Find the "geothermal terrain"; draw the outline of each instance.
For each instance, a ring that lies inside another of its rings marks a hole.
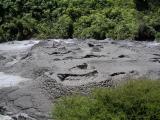
[[[74,94],[76,93],[87,94],[95,87],[109,87],[117,85],[119,82],[131,79],[147,78],[155,80],[156,79],[160,79],[160,43],[152,42],[123,41],[115,41],[107,39],[101,41],[91,40],[79,40],[75,39],[63,40],[58,39],[54,40],[48,40],[40,41],[36,40],[22,41],[17,41],[5,43],[0,44],[0,115],[0,120],[51,120],[49,111],[50,112],[53,106],[52,104],[61,96]]]

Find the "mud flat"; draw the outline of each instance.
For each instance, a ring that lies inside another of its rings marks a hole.
[[[4,45],[0,45],[0,74],[4,75],[19,76],[18,78],[29,79],[27,82],[23,82],[23,84],[18,84],[19,82],[11,87],[7,86],[0,89],[0,103],[1,109],[4,108],[3,114],[13,117],[18,117],[22,116],[27,118],[27,120],[50,120],[49,112],[51,108],[51,104],[58,98],[64,95],[68,95],[79,92],[83,94],[87,94],[94,87],[110,87],[124,80],[133,79],[143,78],[156,79],[160,79],[160,44],[156,42],[147,42],[125,41],[115,41],[107,39],[102,41],[90,40],[79,40],[75,39],[65,40],[57,39],[59,40],[50,40],[40,41],[26,41],[22,43],[18,42],[12,43],[13,44],[4,43],[10,45],[10,48],[3,48]],[[20,47],[16,44],[24,44]],[[14,45],[13,49],[11,46]],[[20,118],[17,120],[21,120]]]
[[[26,76],[26,77],[21,76],[18,72],[9,72],[11,68],[18,64],[20,61],[28,57],[29,52],[30,52],[32,47],[36,44],[40,42],[39,41],[31,40],[29,41],[17,41],[0,44],[0,115],[0,119],[3,120],[45,120],[49,119],[49,111],[51,103],[49,103],[49,100],[42,94],[40,89],[37,84],[33,79]],[[24,69],[23,67],[19,69],[20,71]]]

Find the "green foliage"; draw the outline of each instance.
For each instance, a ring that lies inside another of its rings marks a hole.
[[[160,40],[160,32],[157,32],[156,35],[157,42],[158,41]]]
[[[1,30],[0,34],[1,32],[1,37],[0,42],[1,40],[4,41],[13,40],[17,39],[18,40],[29,39],[32,35],[35,30],[34,27],[36,23],[37,22],[28,15],[25,15],[27,16],[23,16],[22,18],[13,18],[11,21],[1,25],[0,30],[1,28],[0,32]]]
[[[155,33],[156,35],[155,29],[152,29],[154,28],[145,24],[140,24],[139,26],[138,33],[136,35],[135,39],[138,40],[148,40],[153,41],[155,38]]]
[[[55,29],[57,32],[58,33],[54,36],[57,38],[71,38],[73,33],[73,22],[71,18],[67,15],[64,15],[60,17],[59,18],[56,24],[55,25]]]
[[[82,16],[74,25],[74,37],[81,38],[88,38],[101,39],[105,39],[106,37],[106,33],[109,25],[107,24],[111,24],[106,22],[108,22],[104,15],[97,13],[93,14],[89,15],[91,16]]]
[[[159,8],[160,4],[159,0],[97,0],[0,0],[0,42],[17,39],[19,40],[28,39],[32,37],[45,38],[70,38],[74,37],[81,38],[86,39],[84,38],[104,39],[108,37],[115,39],[134,39],[139,29],[140,24],[145,24],[156,31],[155,37],[159,37],[160,27],[159,21],[160,19],[160,10]]]
[[[42,22],[38,24],[37,23],[36,29],[38,29],[38,33],[36,35],[37,38],[43,39],[54,38],[54,34],[53,33],[55,32],[53,23],[46,22]]]
[[[59,100],[54,106],[52,113],[54,120],[160,120],[160,81],[142,80],[138,80],[136,81],[131,81],[115,88],[103,88],[95,89],[90,96],[76,96],[64,97]]]

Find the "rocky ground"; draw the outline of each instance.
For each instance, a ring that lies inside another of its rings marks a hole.
[[[15,77],[22,80],[18,84],[6,87],[0,86],[0,113],[11,117],[16,120],[23,120],[25,117],[28,120],[50,120],[49,112],[54,101],[61,96],[73,94],[78,93],[86,94],[94,87],[109,87],[115,85],[120,81],[130,79],[146,78],[155,79],[160,79],[160,44],[155,42],[118,41],[108,40],[99,41],[91,40],[74,40],[48,40],[37,42],[29,41],[22,47],[26,46],[28,47],[24,49],[15,47],[16,42],[10,43],[6,43],[0,46],[0,71],[2,75],[6,74],[14,80],[15,80]],[[7,45],[14,46],[8,48],[4,46]]]

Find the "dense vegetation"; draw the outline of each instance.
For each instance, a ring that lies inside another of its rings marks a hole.
[[[40,38],[74,38],[72,37],[81,38],[87,38],[104,39],[109,37],[115,39],[125,39],[127,38],[144,40],[149,39],[160,38],[160,0],[98,0],[0,0],[0,42],[5,41],[18,39],[19,40],[28,39],[33,37]]]
[[[138,81],[132,81],[125,84],[117,87],[115,88],[103,88],[94,90],[90,96],[79,96],[65,97],[59,100],[55,105],[53,112],[53,116],[54,120],[160,120],[160,81],[155,81],[142,80]]]

